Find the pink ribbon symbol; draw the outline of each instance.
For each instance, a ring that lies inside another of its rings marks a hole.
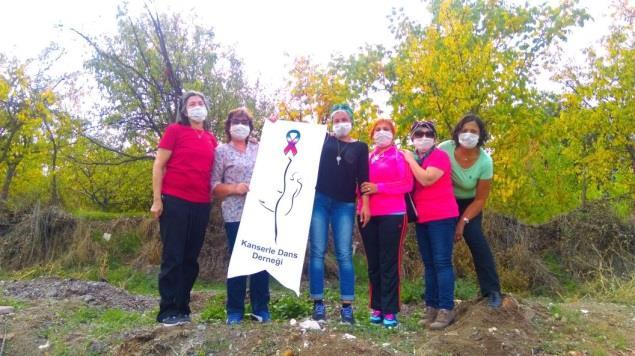
[[[286,139],[288,143],[284,150],[285,155],[290,151],[294,157],[297,153],[297,148],[295,147],[297,143],[300,139],[300,132],[297,130],[293,129],[293,130],[288,131],[286,135]],[[294,138],[291,134],[295,134]]]

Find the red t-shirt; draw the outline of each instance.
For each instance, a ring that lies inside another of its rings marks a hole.
[[[443,174],[436,182],[429,186],[423,186],[417,181],[413,198],[418,214],[418,223],[422,223],[439,220],[457,217],[459,214],[458,206],[455,199],[451,177],[451,164],[450,159],[447,153],[441,149],[435,148],[433,152],[425,159],[422,165],[423,168],[434,167],[444,172]]]
[[[198,203],[209,203],[211,199],[210,195],[211,175],[214,159],[214,152],[217,145],[217,140],[211,132],[196,130],[189,126],[178,124],[171,124],[167,128],[159,144],[159,148],[170,150],[172,153],[166,165],[161,192],[187,201]]]

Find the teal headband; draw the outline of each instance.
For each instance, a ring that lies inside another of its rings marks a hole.
[[[352,124],[353,120],[353,111],[351,107],[349,105],[345,103],[340,103],[342,104],[337,104],[332,107],[330,111],[330,118],[332,119],[334,114],[341,111],[341,112],[345,112],[349,117],[351,121]]]

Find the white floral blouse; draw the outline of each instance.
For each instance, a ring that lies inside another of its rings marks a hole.
[[[217,147],[215,151],[215,159],[212,176],[212,190],[217,184],[224,183],[229,184],[246,183],[250,182],[254,167],[258,150],[258,143],[248,142],[245,152],[238,151],[233,145],[226,143]],[[245,195],[229,195],[223,201],[221,205],[222,215],[225,222],[240,222],[245,200]]]

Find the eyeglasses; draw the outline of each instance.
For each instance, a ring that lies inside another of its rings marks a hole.
[[[236,125],[241,124],[249,126],[250,121],[247,119],[231,119],[230,122],[232,125]]]
[[[433,138],[435,137],[434,133],[431,131],[417,131],[412,134],[413,139],[414,138],[420,138],[424,137]]]
[[[381,131],[391,131],[393,130],[389,127],[383,126],[379,126],[377,127],[376,127],[374,131],[376,132]]]

